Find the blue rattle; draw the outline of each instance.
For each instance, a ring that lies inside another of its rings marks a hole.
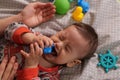
[[[43,49],[43,53],[45,54],[49,54],[53,52],[54,48],[55,48],[53,44],[52,46],[46,47]]]
[[[115,65],[117,64],[116,63],[118,60],[118,56],[114,56],[109,49],[105,54],[98,54],[99,58],[99,64],[98,62],[97,66],[102,66],[105,70],[106,73],[108,73],[109,69],[113,69],[111,68],[117,69],[119,67]]]

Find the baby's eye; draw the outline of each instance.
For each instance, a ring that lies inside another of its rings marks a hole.
[[[63,36],[59,36],[59,38],[61,41],[65,40],[65,37]]]
[[[64,47],[65,51],[69,52],[67,53],[72,53],[72,47],[68,44],[67,43]]]
[[[65,46],[65,49],[68,53],[69,51],[69,47],[67,46]]]

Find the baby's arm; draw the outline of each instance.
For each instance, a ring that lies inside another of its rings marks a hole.
[[[29,44],[35,42],[35,41],[39,43],[39,45],[43,48],[46,46],[51,46],[53,43],[53,41],[49,38],[43,35],[34,33],[29,29],[31,28],[28,28],[28,26],[22,23],[16,22],[14,23],[13,23],[9,26],[6,28],[5,33],[5,38],[8,40],[10,40],[16,43],[21,44]]]
[[[28,44],[32,43],[36,41],[37,37],[34,33],[26,32],[28,33],[25,33],[21,34],[21,40],[22,40],[24,44]]]
[[[32,80],[33,78],[37,78],[38,76],[39,69],[38,68],[39,60],[41,57],[39,56],[42,56],[43,52],[42,53],[42,48],[40,48],[38,44],[35,42],[35,43],[30,45],[30,53],[24,52],[26,51],[21,50],[21,55],[22,53],[25,58],[25,64],[22,70],[19,70],[17,74],[17,80]]]
[[[21,37],[22,35],[26,33],[29,33],[34,34],[32,32],[28,27],[28,26],[20,22],[15,22],[11,24],[5,29],[4,33],[5,39],[12,41],[19,44],[27,44],[25,43],[24,43]],[[31,35],[31,37],[32,37],[32,36]]]
[[[44,48],[46,45],[46,47],[51,46],[53,45],[53,41],[48,37],[41,34],[37,34],[29,33],[23,33],[25,34],[21,35],[22,41],[27,44],[34,43],[32,42],[37,42],[41,48]]]

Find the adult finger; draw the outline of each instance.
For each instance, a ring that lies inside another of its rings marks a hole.
[[[8,60],[8,56],[6,55],[3,59],[1,64],[0,65],[0,80],[2,77],[3,73],[5,70],[5,68],[7,64]]]
[[[50,12],[50,11],[55,13],[56,11],[55,6],[50,6],[49,8],[49,6],[40,10],[42,10],[42,13],[46,13]]]
[[[9,77],[9,80],[13,80],[15,75],[18,68],[18,63],[16,62],[13,67],[13,68]]]
[[[45,7],[48,8],[48,7],[55,8],[56,8],[55,4],[54,6],[53,3],[47,3]]]
[[[53,9],[51,10],[45,11],[42,13],[43,17],[49,16],[50,15],[55,14],[55,11],[57,10]]]
[[[35,8],[42,8],[47,5],[46,4],[46,3],[39,2],[35,2],[30,4],[31,5]]]
[[[48,10],[52,10],[56,8],[54,5],[52,6],[48,6],[41,9],[43,13],[44,12],[47,12]]]
[[[47,3],[43,6],[42,6],[41,10],[42,9],[52,8],[50,7],[55,8],[55,6],[51,3]]]
[[[3,80],[8,80],[9,76],[11,73],[13,66],[15,62],[16,57],[14,56],[12,57],[11,58],[7,66],[5,71],[4,72],[2,79]]]

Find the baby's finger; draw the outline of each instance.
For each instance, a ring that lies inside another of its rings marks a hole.
[[[35,42],[35,47],[36,51],[35,52],[36,54],[41,56],[43,53],[43,49],[39,47],[40,46],[36,43]]]
[[[48,46],[52,46],[53,44],[53,40],[48,37],[44,36],[44,40],[43,38],[46,48]]]
[[[36,36],[40,35],[40,32],[36,32],[36,34],[35,32]]]
[[[41,57],[43,54],[43,49],[41,48],[39,48],[39,53]]]
[[[53,40],[49,39],[49,46],[52,46],[53,44]]]
[[[44,36],[43,40],[45,47],[49,46],[49,39],[45,37]]]
[[[38,43],[35,42],[34,44],[35,48],[35,54],[39,54],[39,50],[40,51]]]
[[[22,50],[20,50],[20,52],[26,59],[29,55],[29,54]]]
[[[44,42],[40,39],[37,41],[40,47],[43,48],[44,48]]]
[[[34,49],[34,45],[32,44],[30,44],[30,54],[33,55],[34,55],[35,51]]]

